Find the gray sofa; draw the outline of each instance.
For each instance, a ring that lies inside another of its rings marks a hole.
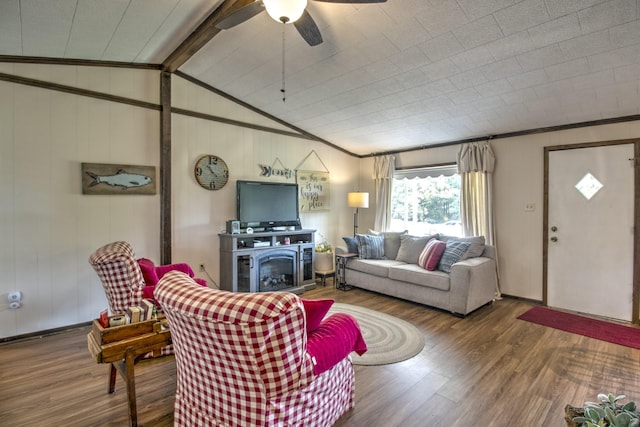
[[[417,264],[419,253],[416,248],[424,248],[424,242],[414,243],[412,249],[410,244],[402,244],[396,256],[394,250],[397,243],[393,240],[397,237],[405,238],[397,233],[388,233],[384,243],[387,254],[386,259],[369,259],[351,258],[346,262],[345,279],[347,285],[369,290],[449,311],[456,315],[463,316],[494,300],[497,286],[496,253],[494,246],[482,245],[475,255],[480,255],[461,260],[450,265],[450,273],[438,270],[428,271]],[[345,248],[337,248],[337,252],[346,252]],[[408,249],[403,251],[405,245]]]

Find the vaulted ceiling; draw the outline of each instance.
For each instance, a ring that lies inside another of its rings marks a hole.
[[[398,150],[528,130],[612,119],[639,119],[640,110],[640,0],[392,0],[377,4],[340,4],[310,0],[307,9],[320,29],[325,42],[310,48],[291,25],[283,26],[262,13],[229,30],[218,31],[212,27],[217,7],[231,7],[251,0],[19,0],[1,0],[0,5],[0,56],[10,57],[34,57],[162,64],[171,58],[179,71],[355,154],[362,154]],[[186,48],[180,44],[202,24],[198,40]],[[283,28],[286,102],[282,101]]]

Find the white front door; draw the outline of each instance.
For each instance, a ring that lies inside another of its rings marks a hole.
[[[632,320],[633,269],[634,185],[634,144],[624,144],[549,151],[548,155],[547,306],[628,321]]]

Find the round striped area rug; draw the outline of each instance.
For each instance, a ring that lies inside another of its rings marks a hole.
[[[353,363],[359,365],[381,365],[394,363],[409,359],[420,353],[425,343],[423,334],[413,325],[399,318],[377,311],[354,305],[339,303],[334,303],[328,314],[341,312],[353,315],[357,320],[359,324],[368,349],[364,355],[360,356],[355,352],[351,354]]]

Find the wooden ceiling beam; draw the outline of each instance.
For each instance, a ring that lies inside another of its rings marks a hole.
[[[254,2],[256,0],[225,0],[222,4],[211,13],[162,63],[162,70],[173,73],[218,34],[221,30],[214,26],[224,17],[234,12],[240,8]]]

